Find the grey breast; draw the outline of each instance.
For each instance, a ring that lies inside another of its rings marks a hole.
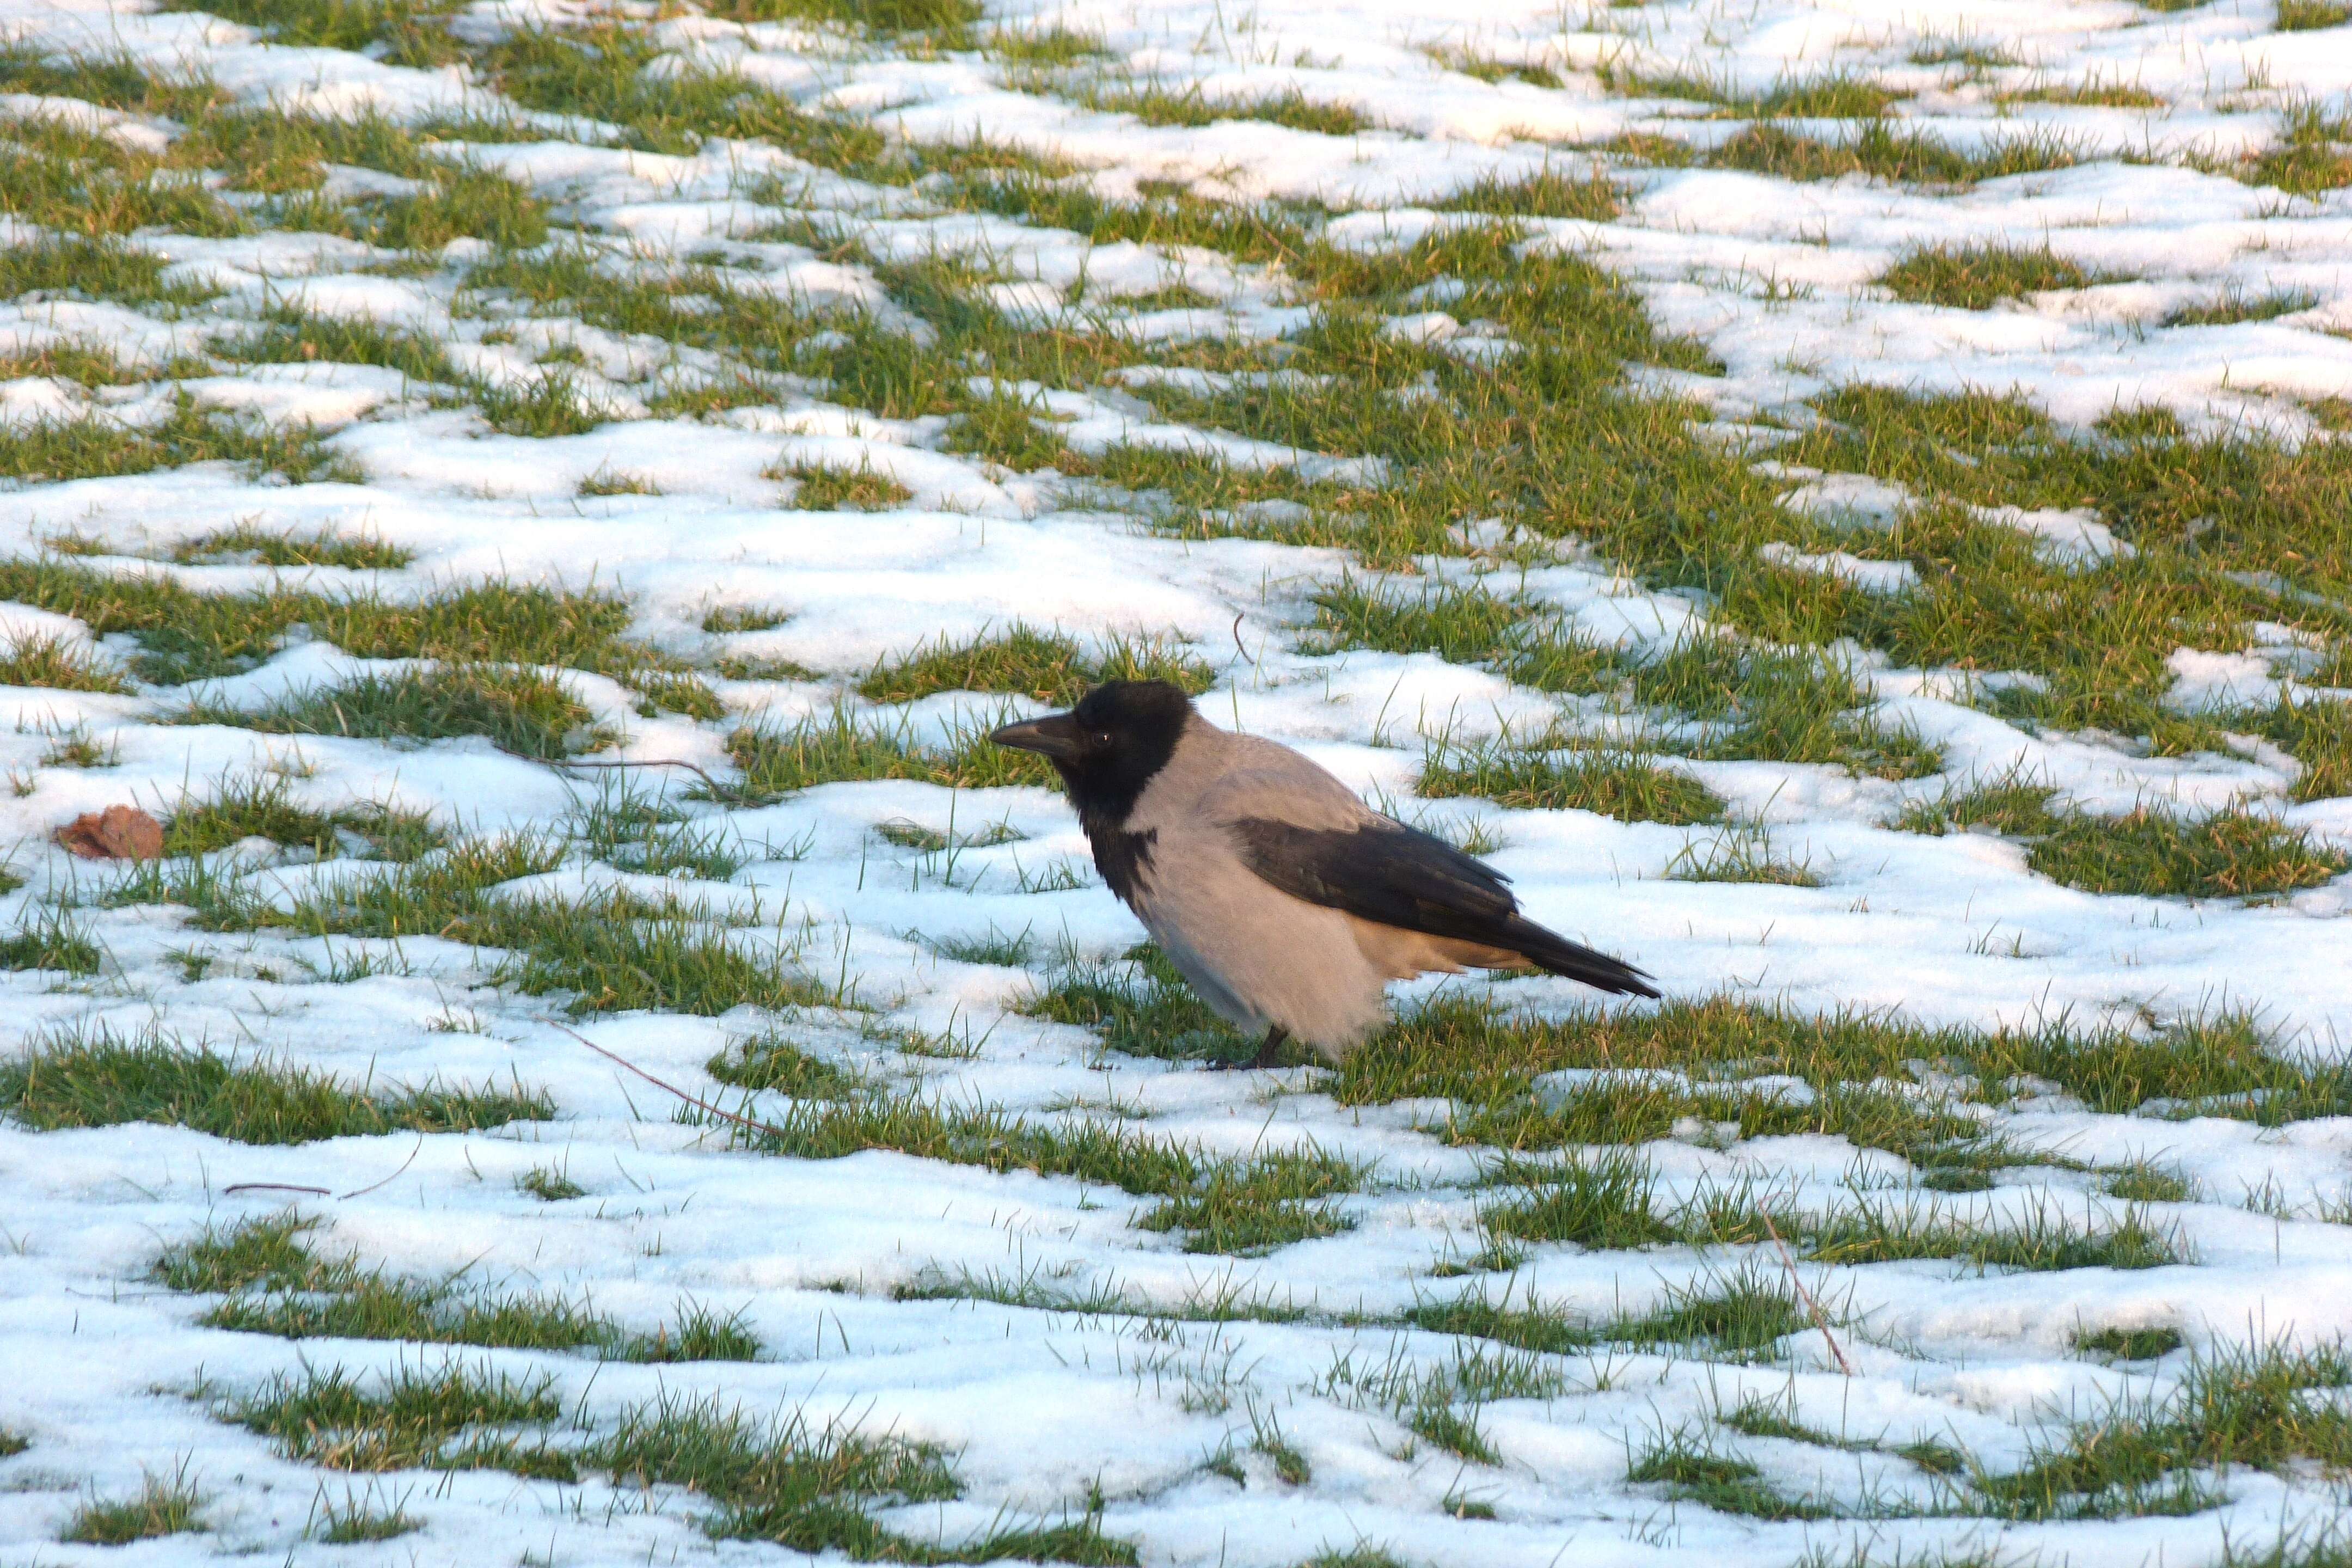
[[[1378,820],[1345,785],[1306,757],[1273,742],[1225,731],[1194,717],[1169,763],[1139,796],[1127,830],[1154,834],[1150,868],[1139,880],[1133,908],[1175,965],[1219,1014],[1244,1029],[1278,1024],[1316,1045],[1340,1046],[1359,1037],[1386,1015],[1381,988],[1390,975],[1365,952],[1352,916],[1296,898],[1263,879],[1245,862],[1230,824],[1250,818],[1283,820],[1318,829],[1348,829]]]

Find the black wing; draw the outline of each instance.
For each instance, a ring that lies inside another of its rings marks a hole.
[[[1570,941],[1522,917],[1502,875],[1442,840],[1403,825],[1381,822],[1358,829],[1314,829],[1255,816],[1230,823],[1245,864],[1263,879],[1299,899],[1385,925],[1519,952],[1538,967],[1608,992],[1658,996],[1643,972]]]

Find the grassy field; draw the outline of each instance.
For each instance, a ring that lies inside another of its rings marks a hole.
[[[0,695],[10,711],[0,885],[0,1178],[11,1183],[0,1535],[29,1559],[146,1541],[156,1558],[377,1550],[550,1564],[779,1548],[873,1563],[1238,1563],[1346,1568],[1745,1550],[1789,1564],[2340,1563],[2352,1439],[2352,302],[2328,253],[2352,180],[2350,87],[2288,67],[2352,24],[2339,6],[2137,7],[1993,31],[1913,25],[1799,59],[1720,9],[1668,3],[1309,49],[1316,16],[1010,19],[968,0],[740,0],[657,17],[603,5],[530,18],[407,0],[244,0],[121,16],[117,37],[37,18],[0,48]],[[1535,911],[1658,972],[1665,1003],[1607,1009],[1550,980],[1418,986],[1360,1053],[1262,1074],[1112,901],[1039,761],[984,734],[1109,678],[1176,680],[1211,718],[1299,742],[1389,809],[1505,866]],[[160,858],[77,863],[50,833],[118,802],[159,819]]]

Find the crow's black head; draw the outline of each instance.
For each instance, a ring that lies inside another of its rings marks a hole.
[[[1034,752],[1047,758],[1065,780],[1073,804],[1084,817],[1115,825],[1124,821],[1149,782],[1170,761],[1191,714],[1190,700],[1179,687],[1166,681],[1112,681],[1093,689],[1071,711],[1001,728],[990,737],[997,743]]]

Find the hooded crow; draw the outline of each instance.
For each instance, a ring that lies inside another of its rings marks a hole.
[[[1095,688],[1071,711],[1002,727],[991,740],[1045,756],[1064,780],[1103,877],[1213,1011],[1247,1032],[1265,1031],[1255,1066],[1271,1066],[1282,1041],[1295,1035],[1337,1062],[1387,1017],[1385,984],[1433,971],[1544,970],[1608,992],[1658,996],[1644,973],[1525,920],[1500,874],[1446,843],[1370,809],[1339,780],[1302,754],[1271,741],[1226,731],[1200,718],[1181,689],[1163,681],[1116,681]]]

